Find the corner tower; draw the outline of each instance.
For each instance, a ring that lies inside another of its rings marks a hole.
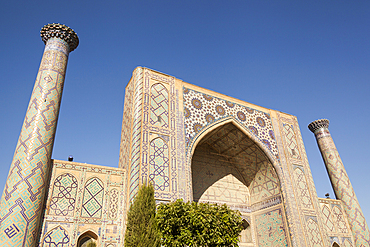
[[[314,133],[330,179],[336,198],[342,201],[344,205],[344,209],[347,215],[354,239],[355,243],[355,246],[370,246],[370,241],[369,230],[355,193],[335,145],[328,129],[329,125],[329,120],[325,119],[322,119],[311,122],[307,127]]]
[[[46,189],[49,178],[50,163],[60,106],[68,58],[69,53],[75,49],[79,43],[78,35],[70,28],[64,25],[58,24],[48,24],[43,27],[41,31],[41,38],[46,45],[24,121],[11,165],[9,173],[1,200],[0,227],[0,245],[17,247],[20,246],[35,246],[37,242],[40,224],[43,213],[43,207]]]

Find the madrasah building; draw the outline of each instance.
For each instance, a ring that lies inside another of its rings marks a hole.
[[[323,119],[314,121],[307,126],[313,132],[322,155],[335,195],[336,199],[318,198],[316,191],[297,119],[295,116],[252,104],[190,84],[174,77],[144,67],[136,67],[126,87],[118,168],[51,159],[68,57],[70,52],[77,48],[79,41],[75,31],[61,24],[48,24],[42,28],[41,35],[45,48],[31,97],[1,200],[0,246],[81,247],[92,241],[99,247],[123,247],[127,211],[131,200],[135,197],[141,184],[149,181],[155,186],[155,199],[160,204],[182,198],[186,201],[208,202],[226,204],[232,209],[240,211],[244,222],[239,246],[309,246],[313,247],[342,246],[370,247],[369,229],[351,184],[329,131],[329,120]]]

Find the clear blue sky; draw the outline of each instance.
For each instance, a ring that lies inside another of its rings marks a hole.
[[[321,118],[327,118],[331,121],[330,130],[346,168],[368,222],[370,218],[369,176],[370,172],[369,149],[370,131],[368,125],[370,118],[370,69],[370,1],[321,0],[317,1],[172,1],[2,1],[0,11],[1,54],[0,59],[0,189],[3,189],[43,51],[44,45],[39,36],[40,29],[47,23],[59,22],[68,25],[76,31],[80,39],[80,46],[70,54],[54,150],[52,158],[66,160],[69,154],[75,156],[75,161],[116,167],[118,162],[120,135],[123,107],[124,89],[135,66],[145,66],[174,76],[190,83],[259,105],[297,115],[318,194],[322,198],[327,191],[334,197],[314,136],[306,127],[311,121]]]

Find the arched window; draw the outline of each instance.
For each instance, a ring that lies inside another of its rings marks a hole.
[[[91,231],[88,231],[84,233],[78,238],[77,245],[77,247],[87,247],[89,243],[93,242],[97,243],[98,239],[98,236],[96,234]]]

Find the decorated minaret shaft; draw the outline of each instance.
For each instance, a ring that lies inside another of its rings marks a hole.
[[[69,52],[73,51],[78,45],[79,41],[75,32],[67,26],[59,24],[48,24],[41,29],[41,37],[46,45],[24,121],[6,183],[1,199],[0,228],[0,246],[10,246],[14,247],[27,246],[36,246],[43,213],[43,206],[48,183],[51,162],[51,158],[65,76]]]
[[[308,128],[314,133],[321,153],[330,179],[336,198],[342,201],[346,212],[355,242],[355,246],[363,246],[370,247],[370,232],[356,196],[353,188],[332,138],[328,129],[329,125],[329,121],[326,119],[321,119],[313,122],[308,125]]]

